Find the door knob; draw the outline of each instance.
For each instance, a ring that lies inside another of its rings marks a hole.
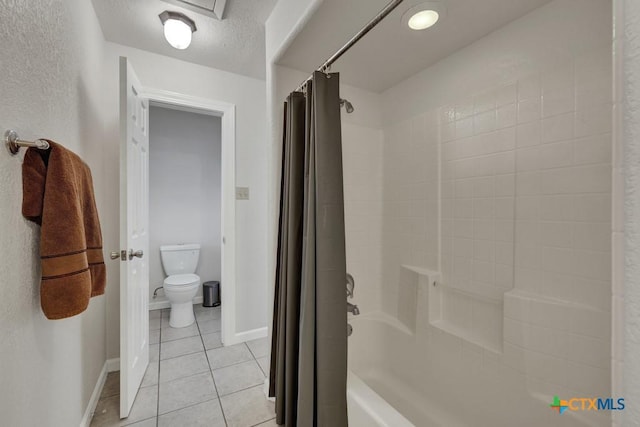
[[[129,260],[131,260],[135,257],[142,258],[143,256],[143,251],[141,250],[135,251],[134,253],[133,249],[130,249],[129,254]]]
[[[110,253],[110,257],[112,260],[119,259],[125,260],[126,258],[126,252],[124,251],[111,251]]]

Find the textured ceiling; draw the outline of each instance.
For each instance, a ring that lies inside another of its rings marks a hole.
[[[412,31],[402,24],[402,16],[407,10],[424,1],[418,0],[406,0],[360,41],[333,66],[333,71],[340,71],[342,82],[377,92],[381,92],[510,22],[545,4],[551,0],[439,0],[447,9],[446,16],[432,28],[421,31]],[[279,64],[309,73],[330,56],[384,7],[388,0],[325,0],[308,23],[281,58]]]
[[[220,20],[173,5],[161,0],[92,0],[105,37],[109,41],[199,64],[256,78],[265,79],[265,57],[264,24],[277,0],[227,0],[224,19]],[[195,21],[197,28],[190,47],[182,51],[172,48],[164,39],[163,28],[158,16],[164,10],[180,11]]]

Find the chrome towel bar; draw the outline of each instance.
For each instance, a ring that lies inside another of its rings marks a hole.
[[[7,148],[11,155],[16,155],[19,151],[20,147],[34,147],[43,150],[49,149],[49,144],[46,140],[42,139],[37,139],[34,141],[28,141],[20,140],[18,134],[13,130],[7,130],[5,133],[5,144]]]

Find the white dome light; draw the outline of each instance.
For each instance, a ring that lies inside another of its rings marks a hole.
[[[196,31],[196,27],[194,22],[186,16],[180,13],[166,11],[159,15],[164,27],[164,36],[168,43],[174,48],[182,50],[187,48],[191,44],[192,38],[192,33]]]
[[[176,49],[186,49],[190,45],[192,38],[191,28],[181,20],[169,19],[164,23],[164,35],[168,43]]]
[[[410,17],[408,21],[408,25],[411,29],[416,30],[421,30],[426,29],[434,25],[438,21],[439,17],[439,13],[434,10],[423,10],[414,14]]]

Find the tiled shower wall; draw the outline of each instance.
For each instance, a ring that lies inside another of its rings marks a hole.
[[[515,376],[523,375],[529,390],[545,394],[602,395],[610,394],[611,242],[611,46],[605,41],[573,57],[536,64],[537,71],[487,87],[480,85],[467,96],[422,112],[418,110],[384,127],[383,167],[382,310],[396,317],[407,309],[404,299],[398,298],[402,264],[443,272],[441,320],[435,324],[464,346],[468,341],[481,347],[482,366],[501,366]],[[412,87],[413,93],[428,96],[433,87]],[[577,3],[557,1],[563,8],[580,7]]]
[[[442,270],[450,279],[450,284],[485,294],[495,295],[513,288],[588,305],[603,310],[609,310],[610,276],[611,124],[611,80],[610,49],[602,49],[544,71],[441,109],[442,145]]]
[[[380,261],[382,240],[382,155],[383,135],[380,129],[349,123],[343,120],[342,128],[345,213],[345,231],[347,263],[347,270],[354,278],[356,283],[353,303],[357,303],[362,313],[377,311],[381,309],[381,278],[382,274]]]
[[[439,209],[439,146],[437,112],[429,111],[402,122],[384,128],[383,166],[383,183],[382,262],[383,284],[382,288],[383,310],[392,315],[397,315],[399,301],[397,284],[400,273],[400,265],[411,265],[438,271],[439,259],[438,215]]]

